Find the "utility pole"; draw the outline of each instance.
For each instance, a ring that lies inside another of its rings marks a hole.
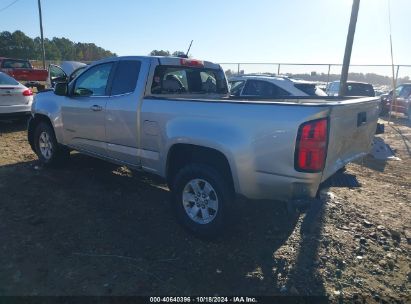
[[[355,32],[358,14],[360,2],[360,0],[353,0],[352,10],[351,15],[347,38],[345,51],[341,75],[339,91],[339,96],[342,97],[345,95],[347,79],[348,79],[348,74],[351,56],[353,43]]]
[[[44,42],[43,31],[42,18],[41,1],[39,0],[38,1],[39,16],[40,22],[40,29],[41,37],[42,55],[43,69],[47,68],[46,67],[45,58],[45,51]]]
[[[392,83],[393,87],[392,94],[392,101],[390,102],[390,106],[388,123],[389,125],[391,121],[391,117],[393,109],[393,105],[395,105],[396,101],[396,88],[398,76],[399,69],[399,65],[397,68],[397,73],[395,76],[394,71],[394,59],[393,52],[392,35],[391,16],[391,9],[390,0],[388,0],[388,11],[389,23],[389,27],[390,35],[389,33],[390,43],[391,62],[392,64],[392,77],[393,75]]]

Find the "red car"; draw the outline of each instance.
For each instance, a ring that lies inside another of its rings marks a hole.
[[[44,90],[48,76],[48,71],[40,69],[34,69],[31,64],[28,60],[15,59],[0,57],[0,71],[5,73],[12,77],[16,80],[28,87],[35,87],[39,91]]]
[[[392,109],[393,111],[405,114],[411,119],[411,83],[406,83],[398,86],[395,91],[395,97],[396,95],[395,101],[392,105]],[[392,90],[389,94],[381,97],[382,111],[381,110],[382,116],[390,112],[393,97]]]

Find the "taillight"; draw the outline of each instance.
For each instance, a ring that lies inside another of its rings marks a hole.
[[[186,59],[182,58],[181,60],[180,58],[180,64],[184,66],[197,67],[204,67],[204,62],[199,60],[191,59]]]
[[[295,167],[297,171],[310,172],[321,172],[324,168],[326,158],[328,135],[328,119],[320,119],[318,120],[310,121],[302,124],[299,128],[296,145],[295,158]]]
[[[22,92],[23,96],[32,96],[33,94],[32,90],[30,89],[26,89],[23,93]]]

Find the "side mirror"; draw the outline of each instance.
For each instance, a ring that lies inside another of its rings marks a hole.
[[[67,96],[68,92],[68,84],[64,82],[58,82],[57,84],[56,82],[54,89],[54,93],[59,96]]]

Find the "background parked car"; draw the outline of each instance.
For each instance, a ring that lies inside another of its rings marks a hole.
[[[26,115],[30,114],[32,102],[33,102],[33,95],[32,90],[21,84],[7,74],[0,72],[0,116],[9,116]]]
[[[48,80],[48,87],[54,87],[57,82],[69,82],[82,72],[87,66],[85,63],[74,61],[63,61],[60,65],[56,65],[52,64],[49,65]]]
[[[28,87],[33,87],[40,91],[46,89],[46,83],[48,75],[48,71],[40,69],[34,69],[29,60],[15,59],[0,57],[0,71],[6,73],[13,78]]]
[[[375,92],[373,87],[372,84],[366,83],[361,82],[347,81],[347,85],[346,89],[345,96],[362,96],[375,97]],[[326,90],[327,95],[332,96],[338,96],[340,85],[340,81],[336,81],[329,83]]]
[[[266,98],[277,98],[291,96],[327,96],[325,92],[318,88],[316,83],[301,80],[297,80],[286,77],[282,77],[265,75],[242,75],[229,78],[230,90],[230,95],[235,96],[242,97],[240,96],[248,97],[252,96]]]
[[[411,119],[411,83],[400,84],[396,89],[395,96],[396,96],[395,101],[392,106],[393,111],[405,114]],[[381,103],[382,107],[381,112],[382,115],[386,115],[390,111],[391,105],[393,98],[393,93],[391,90],[388,95],[381,95]]]

